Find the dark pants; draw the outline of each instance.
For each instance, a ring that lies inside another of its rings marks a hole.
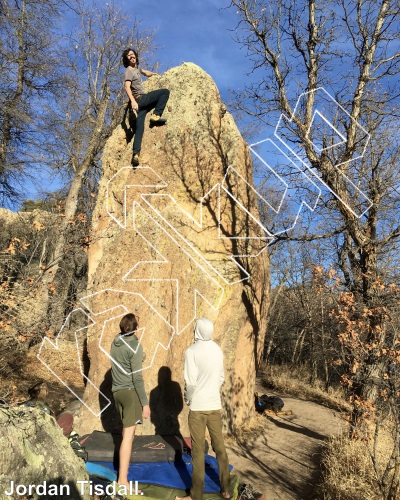
[[[190,411],[188,421],[192,444],[192,465],[193,465],[191,494],[190,495],[193,500],[203,500],[205,468],[204,446],[205,438],[205,432],[207,426],[211,439],[211,443],[212,447],[215,452],[218,463],[219,475],[222,492],[229,492],[230,478],[229,464],[222,433],[222,424],[220,410],[215,411]]]
[[[167,103],[170,93],[168,89],[160,89],[142,95],[137,99],[138,107],[136,122],[136,128],[133,149],[133,154],[140,154],[141,146],[144,130],[144,125],[147,112],[148,112],[154,108],[154,114],[161,116]]]

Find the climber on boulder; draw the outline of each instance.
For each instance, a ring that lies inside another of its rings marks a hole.
[[[145,117],[150,110],[155,109],[150,118],[150,126],[163,125],[166,123],[166,119],[161,117],[167,103],[169,96],[169,89],[162,89],[156,90],[146,93],[144,86],[141,80],[141,75],[148,77],[158,74],[144,69],[139,66],[139,60],[137,52],[132,49],[126,49],[122,55],[122,61],[125,68],[124,81],[125,90],[129,98],[131,108],[136,115],[136,128],[133,146],[132,166],[137,167],[140,162],[141,143],[143,138]]]

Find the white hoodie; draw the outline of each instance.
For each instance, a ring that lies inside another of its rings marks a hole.
[[[186,350],[184,367],[185,389],[184,396],[187,403],[192,411],[209,411],[221,409],[220,388],[224,381],[223,353],[221,349],[215,342],[211,340],[213,332],[213,325],[211,321],[206,318],[201,318],[196,321],[195,332],[195,343]]]

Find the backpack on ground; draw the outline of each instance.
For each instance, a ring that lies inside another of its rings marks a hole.
[[[282,399],[276,396],[270,396],[266,395],[258,396],[258,393],[255,393],[255,408],[257,412],[262,413],[266,410],[277,412],[282,411],[283,407],[284,407],[284,403]]]

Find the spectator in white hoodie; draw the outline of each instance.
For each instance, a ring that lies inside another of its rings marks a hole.
[[[185,354],[184,371],[185,385],[184,398],[190,409],[188,420],[192,444],[192,486],[189,497],[176,497],[176,500],[203,500],[205,467],[204,448],[206,426],[210,434],[212,447],[215,451],[218,464],[222,498],[230,498],[230,478],[229,463],[223,438],[222,429],[220,388],[224,381],[224,374],[223,353],[220,347],[211,339],[214,327],[212,322],[206,318],[199,318],[195,324],[195,343],[186,350]]]

